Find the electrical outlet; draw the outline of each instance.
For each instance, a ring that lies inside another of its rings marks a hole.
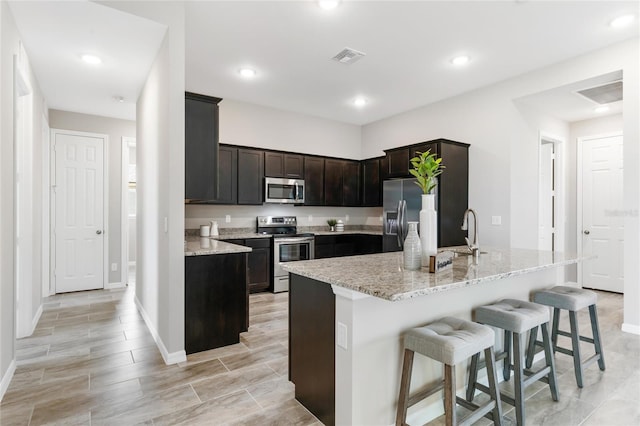
[[[492,216],[492,225],[501,225],[501,216]]]
[[[225,215],[225,221],[226,223],[230,223],[231,221],[231,216],[229,215]]]
[[[313,220],[313,215],[308,215],[308,221],[310,224]]]
[[[348,214],[346,215],[345,216],[345,222],[348,222],[349,220],[350,219]]]
[[[344,349],[348,349],[347,340],[347,327],[344,323],[338,322],[337,325],[337,335],[336,342],[338,346]]]
[[[118,264],[116,263],[112,263],[111,266],[111,271],[115,271],[113,272],[117,271],[118,267]]]

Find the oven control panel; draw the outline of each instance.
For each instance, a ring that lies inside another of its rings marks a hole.
[[[283,226],[288,226],[293,227],[297,226],[297,218],[294,216],[258,216],[257,219],[258,227]]]

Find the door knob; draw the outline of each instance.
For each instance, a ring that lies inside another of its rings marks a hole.
[[[97,230],[96,233],[97,234],[99,235],[102,234],[102,230]]]
[[[589,235],[590,233],[590,231],[589,230],[585,230],[582,232],[586,235]]]

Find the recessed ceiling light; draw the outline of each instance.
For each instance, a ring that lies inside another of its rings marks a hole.
[[[366,99],[362,97],[357,97],[353,102],[354,106],[358,107],[362,107],[366,105],[367,104],[367,100]]]
[[[85,62],[89,64],[96,65],[102,63],[102,62],[101,58],[95,55],[89,54],[83,54],[80,58]]]
[[[114,96],[113,99],[118,102],[120,103],[124,103],[125,102],[125,98],[121,96]]]
[[[630,14],[629,15],[625,15],[618,17],[611,21],[609,25],[613,28],[620,28],[624,27],[628,25],[635,20],[635,16]]]
[[[340,4],[340,0],[319,0],[318,3],[319,7],[325,10],[331,10],[336,8]]]
[[[241,77],[249,79],[255,77],[257,73],[254,69],[248,68],[241,68],[239,71],[239,73]]]
[[[470,61],[470,57],[466,55],[460,55],[462,56],[457,56],[452,59],[451,58],[451,63],[454,65],[458,66],[465,65]]]
[[[595,108],[594,111],[597,113],[603,113],[609,111],[610,107],[606,105],[602,105]]]

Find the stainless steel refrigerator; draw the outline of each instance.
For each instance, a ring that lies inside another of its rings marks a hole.
[[[387,180],[383,182],[383,251],[386,252],[398,251],[402,249],[404,240],[407,234],[408,228],[407,221],[419,221],[419,214],[421,207],[421,198],[422,192],[415,179],[410,179],[405,179]]]

